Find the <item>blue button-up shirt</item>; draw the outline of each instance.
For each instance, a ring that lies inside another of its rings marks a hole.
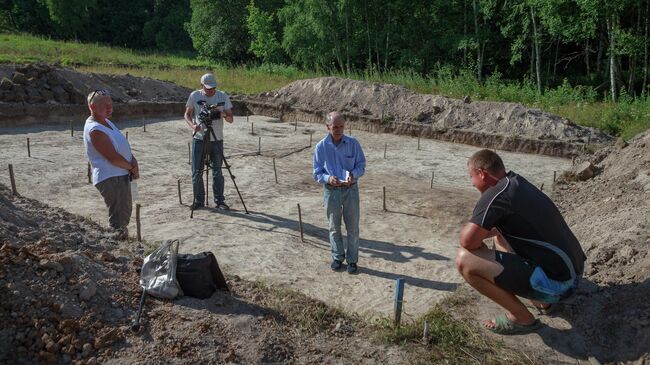
[[[341,181],[345,181],[346,171],[351,173],[355,182],[364,175],[365,171],[366,161],[363,151],[358,141],[352,137],[344,135],[338,145],[333,143],[332,136],[329,134],[316,145],[313,156],[313,176],[316,182],[323,184],[327,183],[330,176],[334,175]]]

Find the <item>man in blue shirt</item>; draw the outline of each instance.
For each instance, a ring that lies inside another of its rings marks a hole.
[[[330,266],[333,271],[341,270],[343,261],[347,262],[347,272],[353,274],[357,272],[358,251],[359,243],[359,223],[360,213],[359,202],[358,179],[364,175],[366,160],[362,148],[357,140],[349,136],[344,135],[345,121],[342,115],[337,112],[332,112],[327,115],[326,125],[329,134],[316,145],[313,156],[313,175],[316,182],[324,185],[324,202],[329,224],[329,237],[331,248],[332,262]],[[341,217],[345,222],[347,237],[347,250],[345,248],[341,231]]]

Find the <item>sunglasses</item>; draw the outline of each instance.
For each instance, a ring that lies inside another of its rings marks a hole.
[[[98,95],[99,96],[110,96],[110,93],[106,90],[101,89],[99,90],[94,90],[91,94],[88,100],[89,100],[89,103],[92,103],[94,101],[94,97]]]

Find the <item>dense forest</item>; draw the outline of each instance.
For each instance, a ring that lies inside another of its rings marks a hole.
[[[62,39],[115,45],[135,49],[195,54],[201,58],[228,64],[289,64],[302,68],[343,73],[365,71],[410,71],[424,76],[442,72],[454,74],[470,72],[480,81],[492,75],[533,84],[539,94],[560,84],[583,85],[607,100],[644,95],[647,91],[650,0],[277,0],[0,0],[0,31],[28,33]]]

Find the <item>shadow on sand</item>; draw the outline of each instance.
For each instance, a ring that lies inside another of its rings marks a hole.
[[[425,251],[422,247],[399,245],[390,242],[360,238],[359,249],[370,256],[397,263],[405,263],[415,259],[450,261],[448,257]],[[300,240],[300,230],[298,221],[274,215],[250,211],[250,214],[232,210],[222,213],[230,216],[240,218],[257,223],[268,225],[267,229],[245,224],[247,228],[268,232],[276,232],[279,228],[291,230],[296,233],[286,233]],[[380,271],[360,265],[358,275],[370,275],[392,280],[403,277],[408,285],[437,290],[452,291],[456,289],[457,284],[429,280],[424,278],[406,275],[398,273]],[[303,222],[303,230],[305,238],[305,243],[325,251],[329,251],[329,234],[327,229]]]
[[[537,332],[545,344],[556,351],[576,359],[586,359],[593,357],[601,362],[622,363],[632,362],[644,357],[647,358],[650,351],[650,279],[646,279],[643,283],[617,284],[600,286],[584,278],[576,294],[565,302],[559,304],[557,310],[549,317],[560,317],[570,323],[571,328],[566,330],[557,329],[550,326],[544,326]]]

